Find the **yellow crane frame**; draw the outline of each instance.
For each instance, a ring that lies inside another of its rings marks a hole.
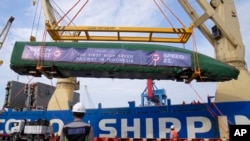
[[[186,43],[190,37],[192,33],[193,28],[192,24],[189,28],[167,28],[145,27],[126,27],[104,26],[60,26],[52,25],[47,22],[46,25],[46,29],[47,31],[50,35],[53,40],[59,40],[82,41],[122,41],[145,42],[159,42],[182,43]]]

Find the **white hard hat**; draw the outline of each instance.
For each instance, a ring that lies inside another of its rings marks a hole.
[[[86,110],[82,103],[79,102],[77,103],[73,106],[72,112],[85,113],[86,111]]]
[[[174,125],[170,125],[172,126],[169,128],[174,129]]]

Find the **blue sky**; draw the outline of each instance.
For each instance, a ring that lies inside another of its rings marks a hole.
[[[75,20],[76,25],[117,26],[140,26],[163,27],[169,27],[168,23],[152,0],[144,1],[146,0],[114,0],[98,1],[91,0],[80,14]],[[32,0],[1,0],[0,13],[1,17],[0,22],[0,30],[2,28],[10,16],[14,16],[15,20],[4,45],[0,52],[0,59],[4,60],[4,64],[0,68],[2,73],[0,75],[0,89],[1,97],[0,104],[4,103],[3,102],[7,81],[16,80],[26,83],[31,79],[33,83],[38,81],[54,85],[56,84],[56,79],[49,80],[46,78],[33,78],[30,76],[21,76],[16,74],[9,68],[11,52],[15,41],[29,41],[36,7],[32,5]],[[136,101],[136,105],[140,105],[140,95],[146,86],[146,80],[109,79],[83,78],[78,78],[81,84],[81,88],[78,92],[82,95],[80,100],[84,102],[86,106],[91,108],[96,107],[99,102],[103,103],[103,107],[124,106],[128,105],[127,101]],[[172,99],[172,103],[180,103],[184,100],[190,102],[193,100],[206,101],[206,95],[214,95],[215,87],[215,83],[201,83],[188,85],[182,83],[165,80],[163,81],[155,81],[157,87],[165,89],[168,97]],[[247,63],[250,63],[250,51],[249,47],[250,43],[250,29],[249,25],[250,21],[250,15],[248,13],[250,5],[250,1],[244,0],[235,0],[242,33],[243,41],[246,48],[246,59]],[[213,49],[202,34],[196,29],[195,32],[196,36],[198,51],[212,57],[214,56]],[[169,6],[182,21],[188,27],[191,21],[181,8],[177,1],[165,1]],[[39,27],[37,33],[37,40],[40,41],[42,40],[44,20],[42,17],[38,25],[37,22],[37,17],[33,31],[33,35],[35,35],[37,26]],[[63,10],[70,8],[76,0],[69,1],[67,0],[56,0]],[[192,42],[188,42],[185,47],[191,50],[192,46]],[[175,18],[171,17],[176,27],[180,27],[182,25],[176,24]],[[182,47],[181,43],[174,46]],[[85,86],[87,86],[87,90],[86,92]],[[194,90],[198,91],[198,95],[195,91]],[[86,95],[88,93],[88,98]]]

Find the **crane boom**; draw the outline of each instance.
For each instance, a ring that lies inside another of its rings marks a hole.
[[[5,25],[0,34],[0,40],[1,38],[0,43],[0,48],[2,48],[4,42],[8,34],[8,33],[13,21],[14,21],[14,17],[11,16]]]
[[[14,17],[11,16],[5,25],[0,33],[0,49],[1,49],[8,34],[8,33],[13,21],[14,21]],[[3,61],[1,59],[0,61],[0,65],[2,65]]]
[[[234,0],[228,0],[224,1],[216,0],[211,0],[210,4],[205,0],[196,0],[199,5],[203,10],[204,13],[200,16],[196,13],[194,6],[188,1],[186,0],[178,0],[180,4],[189,16],[193,21],[194,25],[199,29],[211,44],[214,48],[216,59],[235,67],[240,70],[240,73],[237,80],[233,80],[221,83],[218,83],[217,87],[216,92],[215,102],[240,101],[244,100],[249,102],[250,98],[249,94],[250,88],[248,85],[250,81],[250,74],[246,67],[245,56],[245,48],[242,40],[238,18],[237,12],[234,4]],[[211,31],[207,29],[209,28],[205,24],[206,20],[211,20],[214,24]]]
[[[194,26],[198,27],[199,29],[211,44],[215,50],[216,59],[229,64],[238,68],[245,68],[244,51],[244,46],[242,41],[238,19],[235,6],[234,5],[234,1],[232,0],[225,1],[223,2],[215,0],[210,0],[210,4],[205,0],[197,0],[197,2],[203,10],[205,12],[199,17],[191,3],[185,0],[179,0],[179,2],[188,15],[193,20]],[[212,33],[204,23],[209,20],[213,20],[214,25],[212,28]]]

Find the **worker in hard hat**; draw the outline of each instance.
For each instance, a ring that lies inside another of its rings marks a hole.
[[[94,139],[93,131],[93,127],[89,124],[82,121],[84,120],[82,120],[85,114],[86,110],[82,103],[78,102],[73,107],[72,111],[74,119],[74,121],[65,125],[63,128],[60,138],[60,141],[93,141]]]
[[[175,129],[174,125],[171,125],[170,130],[171,128],[170,135],[170,141],[178,141],[178,133]]]

